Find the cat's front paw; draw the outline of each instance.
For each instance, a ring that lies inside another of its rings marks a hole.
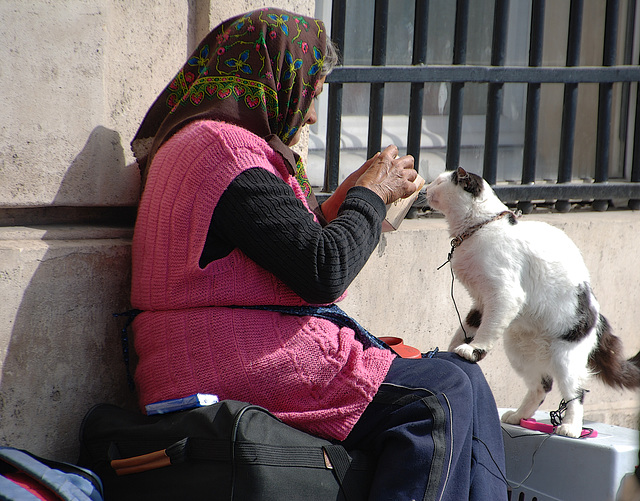
[[[573,438],[580,438],[582,431],[582,426],[579,424],[562,424],[556,428],[555,433],[561,435]]]
[[[471,362],[477,362],[483,359],[487,355],[487,350],[478,347],[471,344],[465,344],[460,345],[454,349],[454,352],[463,358]]]
[[[501,417],[501,422],[514,425],[519,425],[521,420],[521,416],[517,414],[517,411],[511,410],[507,410]]]

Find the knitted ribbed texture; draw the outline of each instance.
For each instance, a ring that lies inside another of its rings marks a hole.
[[[263,168],[283,179],[306,206],[305,198],[294,177],[289,175],[280,156],[262,139],[238,127],[211,121],[190,123],[164,144],[154,159],[140,205],[133,241],[132,306],[145,311],[134,322],[135,346],[139,359],[135,374],[140,405],[201,392],[262,405],[289,424],[321,436],[344,439],[373,397],[388,371],[393,355],[386,351],[373,348],[364,350],[349,328],[339,328],[329,321],[310,317],[296,317],[264,311],[225,308],[224,305],[255,305],[264,304],[303,305],[308,304],[275,276],[253,262],[237,249],[201,269],[198,264],[214,209],[222,193],[238,174],[252,167]]]

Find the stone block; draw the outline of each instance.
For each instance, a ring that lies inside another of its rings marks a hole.
[[[156,2],[149,0],[122,3],[116,0],[30,3],[17,0],[0,1],[0,18],[4,21],[0,34],[0,82],[6,99],[0,122],[0,207],[136,205],[139,193],[139,178],[128,146],[144,114],[159,92],[183,63],[187,54],[188,2]]]
[[[76,461],[79,446],[78,435],[81,419],[91,406],[99,402],[110,402],[128,406],[134,406],[133,394],[128,390],[120,340],[121,319],[115,319],[112,314],[128,309],[130,281],[130,230],[68,227],[43,229],[23,228],[0,228],[0,374],[0,444],[29,450],[45,457],[69,461]]]

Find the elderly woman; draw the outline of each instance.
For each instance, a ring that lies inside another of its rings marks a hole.
[[[302,126],[317,121],[314,102],[337,58],[321,21],[276,9],[262,9],[226,20],[206,37],[149,110],[132,145],[142,171],[144,185],[133,240],[132,305],[143,312],[134,319],[135,347],[139,360],[135,375],[140,405],[202,392],[261,405],[293,427],[375,453],[380,462],[370,497],[380,499],[506,499],[506,487],[500,475],[503,454],[499,422],[491,393],[479,369],[449,353],[422,360],[402,360],[335,306],[378,244],[387,204],[413,193],[416,174],[411,156],[398,157],[396,146],[390,146],[357,169],[319,208],[298,155],[290,149],[298,140]]]

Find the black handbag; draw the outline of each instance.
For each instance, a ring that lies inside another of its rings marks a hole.
[[[105,500],[236,500],[337,500],[354,501],[367,499],[373,473],[374,462],[361,452],[347,453],[343,446],[310,435],[287,425],[261,407],[231,400],[225,400],[209,406],[161,415],[148,416],[107,404],[100,404],[91,409],[84,418],[81,431],[81,451],[78,463],[97,473],[104,484]]]

